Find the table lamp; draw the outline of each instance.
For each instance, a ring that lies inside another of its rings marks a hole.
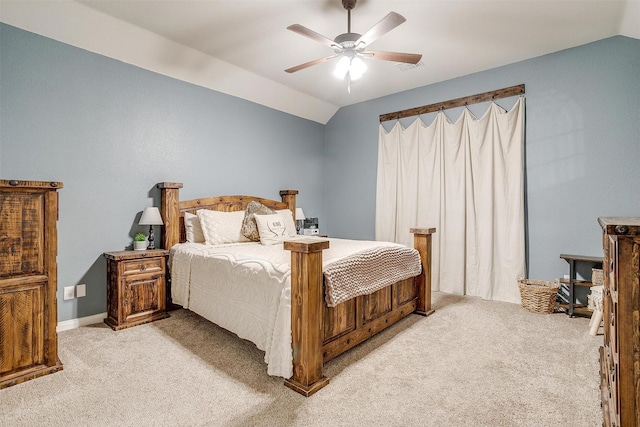
[[[296,208],[295,214],[296,226],[297,233],[300,234],[300,231],[303,225],[303,221],[305,218],[304,212],[303,212],[302,208]]]
[[[163,221],[158,208],[156,207],[148,207],[144,209],[139,222],[139,225],[149,225],[148,245],[147,250],[155,249],[154,238],[153,225],[163,225]]]

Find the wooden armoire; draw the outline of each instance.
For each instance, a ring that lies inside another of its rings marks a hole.
[[[599,222],[603,229],[604,277],[603,307],[604,311],[604,343],[600,355],[602,405],[604,426],[629,427],[640,427],[640,218],[600,217]]]
[[[57,282],[57,248],[58,190],[63,187],[61,182],[49,182],[10,180],[0,180],[0,389],[61,370],[63,366],[58,357],[57,331],[57,302],[56,298]]]

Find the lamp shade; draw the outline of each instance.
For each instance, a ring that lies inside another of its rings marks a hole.
[[[349,70],[351,80],[356,80],[360,78],[364,73],[367,69],[367,67],[363,60],[358,57],[354,57],[351,63]]]
[[[144,209],[139,222],[139,225],[163,225],[163,221],[158,208],[156,207],[148,207]]]
[[[350,68],[351,64],[350,58],[346,56],[342,56],[339,61],[338,61],[334,70],[334,76],[343,80]]]
[[[365,62],[359,57],[352,54],[350,55],[344,54],[337,63],[333,73],[335,77],[340,79],[344,79],[348,73],[350,80],[354,81],[360,78],[364,74],[367,69]]]
[[[305,218],[304,212],[303,212],[302,208],[296,208],[295,217],[296,220],[304,220]]]

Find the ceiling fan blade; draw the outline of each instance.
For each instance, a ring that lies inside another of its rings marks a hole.
[[[401,53],[397,52],[377,51],[365,51],[361,53],[361,54],[368,59],[373,59],[406,63],[417,64],[421,60],[422,56],[421,54]]]
[[[323,63],[338,57],[341,55],[337,54],[336,55],[332,55],[327,57],[316,59],[290,68],[285,70],[285,72],[289,73],[293,73],[311,66]]]
[[[334,41],[301,25],[297,24],[294,24],[287,27],[287,29],[316,41],[320,43],[328,46],[332,48],[337,48],[342,49],[342,47]]]
[[[406,21],[406,19],[401,15],[395,12],[390,12],[364,34],[355,42],[355,46],[361,43],[365,43],[365,47],[369,45],[380,37]]]

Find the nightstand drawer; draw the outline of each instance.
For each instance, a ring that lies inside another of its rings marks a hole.
[[[163,267],[164,263],[164,258],[152,258],[148,259],[133,260],[122,262],[123,274],[126,275],[144,273],[150,273],[165,272]]]

